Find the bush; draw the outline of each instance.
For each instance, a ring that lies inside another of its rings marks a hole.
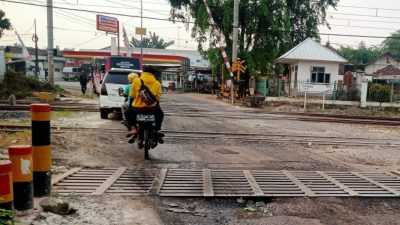
[[[369,83],[368,92],[368,99],[369,101],[382,102],[390,102],[391,89],[390,86],[386,85],[371,83]]]
[[[14,218],[14,214],[13,212],[8,210],[0,209],[0,224],[9,225],[14,225],[15,223]]]
[[[0,96],[7,97],[13,93],[17,98],[21,98],[31,96],[33,91],[35,91],[60,92],[59,88],[52,87],[50,84],[39,80],[34,77],[26,76],[20,73],[12,72],[6,73],[3,81],[0,85]]]
[[[336,95],[336,100],[349,101],[359,101],[360,99],[360,95],[358,90],[356,89],[352,89],[347,91],[347,92],[343,89],[339,89],[341,90],[337,90]]]

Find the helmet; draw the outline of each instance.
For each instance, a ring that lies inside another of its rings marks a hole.
[[[161,73],[161,71],[155,67],[150,65],[151,66],[147,65],[143,67],[143,72],[145,72],[150,73],[156,77],[160,77]]]
[[[134,73],[130,73],[128,76],[128,80],[131,84],[135,78],[139,77],[138,74]]]

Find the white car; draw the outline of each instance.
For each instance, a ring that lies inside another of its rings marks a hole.
[[[115,70],[110,70],[105,76],[101,83],[100,95],[99,99],[100,107],[100,115],[102,119],[107,119],[109,113],[114,112],[121,112],[121,107],[124,102],[125,98],[119,95],[119,89],[124,89],[129,83],[128,79],[128,75],[133,72],[138,72],[138,71],[123,69],[119,69]]]

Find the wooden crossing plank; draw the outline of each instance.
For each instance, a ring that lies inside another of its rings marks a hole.
[[[398,177],[400,177],[400,171],[391,171],[389,172],[397,176]]]
[[[316,195],[315,194],[311,189],[306,186],[298,179],[288,171],[286,170],[281,171],[294,183],[304,192],[306,196],[312,197]]]
[[[243,173],[247,180],[254,192],[254,195],[257,196],[264,196],[264,193],[258,184],[256,180],[253,176],[249,170],[244,170]]]
[[[206,197],[213,197],[214,195],[213,185],[211,171],[210,169],[204,169],[203,172],[202,176],[203,180],[203,196]]]
[[[371,183],[374,184],[379,187],[394,194],[396,196],[400,196],[400,192],[396,190],[381,183],[369,178],[369,177],[363,175],[357,172],[352,172],[353,175],[354,173],[354,175],[366,180]]]
[[[78,168],[74,168],[69,170],[65,173],[58,176],[55,176],[54,180],[53,178],[52,181],[52,185],[54,185],[58,183],[71,175],[75,173],[76,173],[82,169],[81,167],[76,167]]]
[[[356,196],[357,194],[358,193],[354,191],[350,188],[338,181],[332,177],[321,171],[318,171],[316,172],[327,180],[331,182],[339,187],[349,194],[351,196]]]
[[[122,167],[120,168],[119,168],[102,184],[91,194],[96,195],[100,195],[104,193],[120,176],[124,173],[127,168],[126,167]]]
[[[149,193],[152,195],[159,195],[162,187],[164,183],[165,178],[168,172],[168,169],[164,168],[162,169],[161,169],[158,175],[154,180],[154,181],[150,189]]]

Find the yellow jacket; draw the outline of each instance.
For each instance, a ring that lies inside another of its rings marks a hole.
[[[159,101],[160,101],[161,93],[161,85],[159,81],[157,80],[153,74],[146,72],[142,72],[144,73],[141,73],[140,77],[136,78],[133,80],[130,95],[134,100],[132,104],[132,107],[139,108],[147,107],[151,107],[155,106],[155,104],[150,106],[146,105],[139,96],[139,94],[141,87],[141,80],[143,80],[143,82],[149,89],[157,99]]]

